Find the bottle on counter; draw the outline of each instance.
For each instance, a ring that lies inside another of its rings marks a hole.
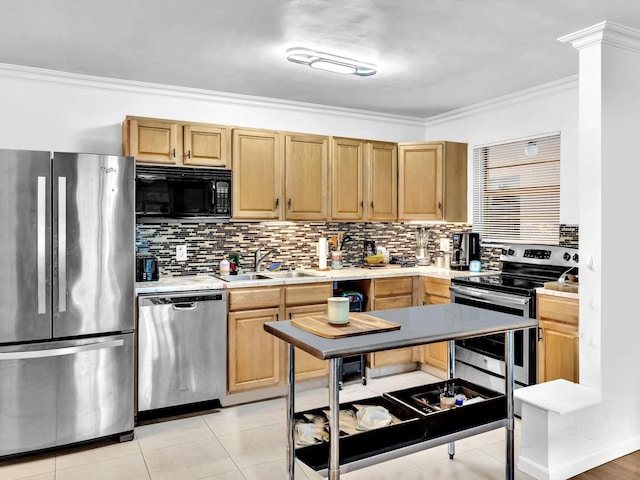
[[[230,263],[226,256],[221,260],[219,269],[220,275],[229,275],[230,273]]]

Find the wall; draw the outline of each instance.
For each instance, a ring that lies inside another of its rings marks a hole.
[[[472,179],[472,168],[473,148],[478,146],[508,141],[553,132],[561,132],[561,163],[560,224],[579,225],[578,138],[578,86],[577,77],[572,77],[551,83],[431,118],[426,121],[425,140],[444,139],[469,143],[468,159],[469,178]],[[468,202],[469,222],[471,222],[473,209],[472,196],[469,195]]]
[[[249,127],[288,130],[297,132],[344,136],[385,141],[421,141],[424,134],[424,125],[421,119],[402,117],[315,105],[173,87],[72,74],[40,69],[0,64],[0,103],[4,109],[0,119],[0,129],[3,133],[0,148],[31,149],[116,154],[122,153],[121,124],[126,115],[144,116]]]

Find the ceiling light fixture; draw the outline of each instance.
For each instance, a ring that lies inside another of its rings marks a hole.
[[[307,65],[313,68],[343,74],[350,74],[360,76],[369,76],[374,75],[377,71],[375,65],[369,64],[355,60],[330,54],[319,52],[304,48],[291,48],[286,51],[288,60],[292,62]]]

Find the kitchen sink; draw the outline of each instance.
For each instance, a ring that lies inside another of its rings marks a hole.
[[[250,273],[245,273],[234,275],[216,275],[216,277],[221,279],[227,282],[244,281],[261,280],[268,280],[272,278],[256,272],[248,272]]]
[[[287,278],[312,277],[316,276],[315,275],[301,271],[297,270],[291,270],[289,271],[285,271],[265,272],[263,276],[274,279]]]

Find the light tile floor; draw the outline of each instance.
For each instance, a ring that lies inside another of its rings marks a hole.
[[[136,427],[134,441],[123,443],[105,442],[0,463],[0,480],[113,480],[281,480],[286,478],[286,403],[284,397],[254,403],[224,408],[206,414],[155,423]],[[449,460],[446,446],[433,448],[342,475],[345,480],[397,480],[400,473],[403,480],[470,480],[505,479],[505,429],[499,429],[457,441],[454,461]],[[340,402],[351,401],[391,391],[434,382],[439,379],[418,371],[368,381],[367,385],[355,384],[346,385],[340,394]],[[328,391],[326,387],[296,392],[296,411],[328,405]],[[304,465],[298,464],[295,478],[313,480],[321,477]],[[517,459],[519,450],[520,422],[516,420],[515,447]],[[516,470],[516,480],[531,480],[528,476]]]

